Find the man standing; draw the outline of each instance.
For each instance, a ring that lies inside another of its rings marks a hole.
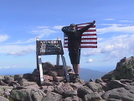
[[[62,28],[62,30],[65,34],[66,36],[67,34],[68,40],[68,48],[70,60],[73,67],[73,68],[75,75],[75,80],[76,82],[79,78],[79,70],[80,56],[80,49],[81,37],[83,33],[84,32],[94,25],[96,21],[94,20],[92,23],[78,30],[77,27],[78,26],[74,24],[70,24],[70,26],[66,26]]]

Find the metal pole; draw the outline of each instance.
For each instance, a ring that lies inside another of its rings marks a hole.
[[[41,86],[42,85],[44,81],[43,72],[42,64],[41,57],[42,56],[38,56],[39,67],[39,71],[40,81]]]
[[[63,64],[63,66],[65,74],[66,81],[69,82],[70,80],[70,79],[66,65],[65,57],[62,55],[61,56]]]
[[[59,66],[59,63],[60,59],[59,54],[57,54],[56,65]],[[60,40],[59,36],[58,38],[57,36],[57,40]]]
[[[38,62],[39,64],[38,59],[38,42],[39,40],[37,36],[36,38],[36,59],[37,63],[36,61],[37,67],[38,71],[39,69],[39,67]]]

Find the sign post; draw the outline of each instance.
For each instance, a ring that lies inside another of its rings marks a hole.
[[[64,58],[63,54],[64,54],[62,45],[61,40],[40,40],[36,39],[36,52],[37,66],[38,71],[39,69],[40,80],[41,84],[42,84],[44,80],[43,73],[41,58],[41,55],[57,55],[57,58],[56,65],[59,65],[60,56],[61,54],[62,63],[63,61],[63,66],[65,74],[66,81],[68,82],[69,80],[69,76],[66,66],[65,56]]]

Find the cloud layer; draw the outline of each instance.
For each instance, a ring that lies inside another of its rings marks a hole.
[[[106,38],[100,37],[98,39],[98,48],[96,49],[89,49],[82,53],[85,56],[89,56],[94,55],[103,54],[108,58],[118,57],[118,58],[129,55],[133,54],[134,50],[134,44],[133,46],[134,40],[133,42],[134,36],[134,26],[132,26],[125,24],[102,24],[106,27],[100,28],[98,28],[97,31],[98,34],[105,34],[113,32],[119,33],[123,33],[119,35],[118,36]],[[28,54],[34,52],[35,52],[35,43],[31,43],[34,42],[35,42],[36,38],[35,35],[40,38],[43,38],[47,36],[51,37],[54,33],[58,33],[61,32],[61,27],[63,26],[52,26],[54,27],[46,26],[38,26],[38,27],[32,30],[31,30],[29,34],[33,35],[35,37],[30,37],[30,38],[24,41],[20,40],[12,43],[10,43],[7,45],[1,45],[0,53],[5,53],[9,55],[19,56]],[[3,42],[9,39],[9,36],[7,35],[0,34],[0,42]]]
[[[0,42],[6,41],[9,37],[9,36],[4,34],[0,34]]]

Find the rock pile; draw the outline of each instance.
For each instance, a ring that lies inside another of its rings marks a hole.
[[[82,80],[77,81],[79,82],[65,82],[64,77],[64,73],[62,67],[63,66],[57,67],[48,62],[43,64],[44,80],[45,78],[45,80],[42,86],[40,87],[37,82],[38,82],[38,70],[35,69],[32,73],[22,75],[4,76],[0,76],[0,101],[134,101],[134,81],[132,77],[133,75],[127,75],[123,77],[122,77],[121,73],[117,76],[116,72],[120,69],[121,70],[125,68],[125,66],[128,68],[133,68],[132,64],[131,66],[126,63],[130,63],[133,59],[133,57],[123,60],[121,60],[117,65],[116,69],[100,78],[99,78],[95,80],[90,79],[87,83]],[[69,73],[70,71],[70,75],[74,75],[69,67],[68,68]],[[134,69],[129,69],[132,70]]]
[[[134,56],[132,56],[128,58],[125,57],[123,58],[117,63],[116,68],[116,69],[112,71],[109,73],[108,73],[101,78],[103,79],[107,79],[111,80],[115,79],[119,80],[122,79],[133,79],[134,77]]]

